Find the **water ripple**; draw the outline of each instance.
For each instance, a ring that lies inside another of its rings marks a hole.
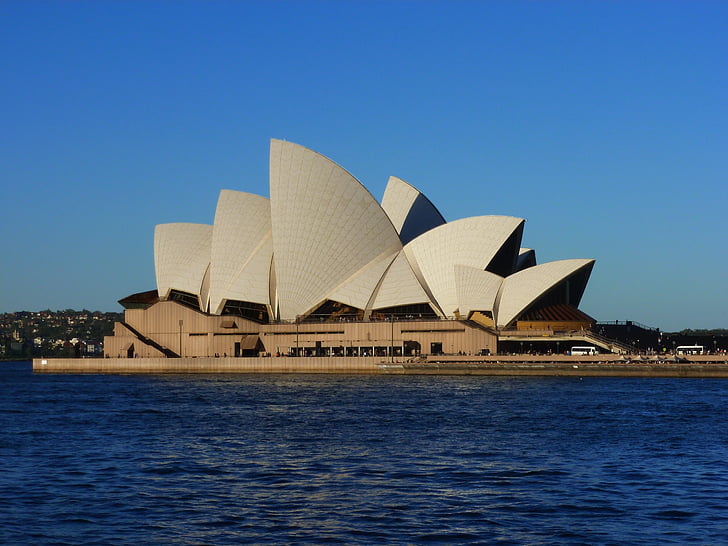
[[[728,439],[721,417],[728,383],[712,380],[437,377],[267,376],[33,376],[26,364],[4,364],[0,370],[0,543],[15,544],[275,544],[498,543],[507,544],[671,544],[728,542],[728,479],[724,470]]]

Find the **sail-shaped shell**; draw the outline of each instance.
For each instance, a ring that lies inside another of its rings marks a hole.
[[[406,244],[418,236],[446,222],[435,206],[416,188],[403,180],[392,176],[389,180],[382,199],[382,207],[389,217],[400,236],[402,243]]]
[[[435,313],[443,317],[467,317],[474,311],[484,312],[500,328],[508,326],[526,312],[539,313],[553,304],[578,305],[593,265],[593,260],[566,260],[537,265],[534,250],[520,247],[525,220],[506,216],[480,216],[447,222],[422,192],[400,178],[390,176],[381,206],[356,178],[331,160],[303,146],[279,140],[270,141],[270,198],[225,189],[220,193],[213,226],[181,223],[157,225],[154,243],[158,298],[173,299],[214,314],[253,310],[261,320],[295,320],[318,311],[324,320],[333,301],[362,312],[345,311],[351,316],[366,316],[375,311],[428,304]]]
[[[405,251],[410,262],[423,283],[428,287],[445,316],[454,316],[460,307],[455,280],[455,264],[485,270],[503,247],[522,226],[524,219],[504,216],[480,216],[459,220],[445,224],[428,231],[405,246]],[[517,253],[518,245],[512,250]]]
[[[505,328],[537,300],[559,284],[564,283],[582,273],[579,279],[575,280],[577,286],[569,287],[564,293],[564,303],[577,307],[594,263],[592,259],[570,259],[544,263],[522,270],[504,279],[498,298],[497,309],[497,325],[501,328]]]
[[[237,191],[222,190],[219,196],[214,222],[212,238],[211,259],[210,308],[213,313],[221,312],[226,300],[235,300],[258,303],[268,305],[270,289],[269,275],[273,251],[270,209],[270,201],[266,198],[256,195]]]
[[[460,314],[466,319],[472,311],[486,311],[494,313],[496,298],[504,277],[484,270],[457,264],[454,268],[454,275]]]
[[[375,298],[371,305],[372,309],[383,309],[398,306],[425,303],[430,304],[431,298],[426,292],[415,275],[403,250],[401,251],[391,265],[385,274],[380,285]]]
[[[350,280],[375,260],[396,255],[402,247],[397,232],[377,201],[352,175],[324,156],[298,145],[278,140],[271,140],[270,177],[271,217],[273,225],[273,246],[280,319],[293,319],[308,312],[330,297],[333,290]],[[363,309],[369,298],[362,297],[356,301],[346,302]]]
[[[167,299],[171,290],[176,290],[189,293],[198,296],[203,311],[207,303],[202,293],[204,279],[210,263],[212,234],[212,226],[204,224],[182,223],[159,224],[155,227],[154,246],[155,268],[158,291],[160,298]]]

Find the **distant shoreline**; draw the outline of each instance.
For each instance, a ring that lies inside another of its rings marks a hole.
[[[124,359],[114,358],[92,359],[33,359],[33,372],[59,374],[215,374],[219,373],[238,374],[287,374],[298,373],[392,375],[452,375],[622,377],[705,377],[728,378],[728,362],[725,355],[695,356],[680,361],[651,359],[636,356],[631,359],[614,355],[583,356],[549,355],[512,355],[487,357],[445,356],[415,359],[384,359],[380,357],[338,357],[184,358],[173,359],[161,358],[146,358]]]

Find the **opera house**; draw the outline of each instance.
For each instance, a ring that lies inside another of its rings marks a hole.
[[[177,223],[157,225],[153,237],[157,289],[120,299],[125,309],[124,319],[104,342],[107,357],[320,356],[381,356],[402,357],[446,353],[481,354],[497,352],[499,335],[506,331],[590,328],[594,321],[578,308],[595,260],[573,259],[537,264],[535,251],[521,247],[525,219],[506,216],[486,215],[447,222],[432,203],[411,184],[391,176],[380,204],[355,177],[329,159],[298,144],[272,139],[270,146],[270,198],[226,189],[220,193],[212,225]]]

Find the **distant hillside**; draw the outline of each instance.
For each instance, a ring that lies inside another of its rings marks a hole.
[[[682,335],[693,336],[728,336],[728,329],[684,329],[678,333]]]
[[[67,309],[55,311],[48,310],[36,312],[24,311],[0,314],[0,359],[22,359],[43,356],[97,356],[102,354],[104,336],[113,334],[113,323],[124,319],[122,313]]]

